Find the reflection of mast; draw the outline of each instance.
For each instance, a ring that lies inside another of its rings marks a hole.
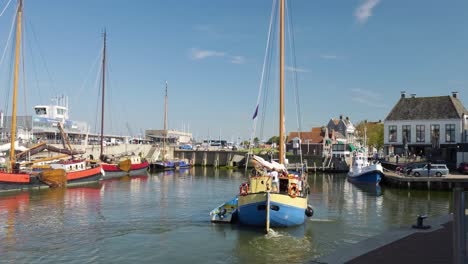
[[[103,142],[104,134],[103,136],[104,122],[104,113],[105,93],[105,73],[106,53],[106,32],[104,29],[103,38],[104,42],[103,46],[103,50],[102,69],[102,100],[101,119],[101,141],[100,158],[102,158],[103,152]]]
[[[18,79],[19,71],[18,73],[19,64],[21,33],[22,12],[23,6],[23,1],[19,0],[18,8],[17,13],[17,17],[16,40],[15,53],[14,76],[13,98],[12,111],[12,118],[11,131],[10,163],[10,170],[14,168],[15,162],[15,151],[16,127],[16,113],[17,115],[16,105],[18,85]]]

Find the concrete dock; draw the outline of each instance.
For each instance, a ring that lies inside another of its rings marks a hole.
[[[423,223],[431,226],[431,228],[424,230],[411,228],[410,226],[388,231],[382,234],[368,239],[358,243],[350,248],[342,249],[331,255],[320,258],[311,262],[312,263],[376,263],[382,264],[391,263],[423,263],[427,264],[438,263],[454,263],[453,258],[453,228],[452,215],[448,215],[432,220],[429,219]]]
[[[388,171],[384,171],[385,175],[382,180],[381,185],[400,188],[416,189],[431,190],[451,190],[457,184],[468,187],[468,175],[455,174],[451,174],[445,175],[441,177],[417,177],[409,175],[405,175],[394,172]]]

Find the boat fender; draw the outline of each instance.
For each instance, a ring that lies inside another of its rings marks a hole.
[[[249,188],[247,183],[242,183],[240,186],[239,191],[240,195],[244,196],[248,194]]]
[[[289,196],[293,198],[295,198],[297,196],[298,192],[299,192],[296,184],[295,183],[291,183],[289,186],[288,191]]]
[[[308,205],[305,211],[306,216],[308,217],[312,217],[314,213],[314,211],[312,207],[313,206]]]

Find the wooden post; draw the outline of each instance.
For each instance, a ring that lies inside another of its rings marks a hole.
[[[268,235],[270,228],[270,193],[269,190],[266,194],[266,225],[266,232]]]
[[[463,190],[464,189],[457,185],[453,189],[453,202],[454,206],[453,223],[453,263],[458,264],[465,263],[466,255],[466,242],[465,237],[466,233],[465,224],[465,194]]]

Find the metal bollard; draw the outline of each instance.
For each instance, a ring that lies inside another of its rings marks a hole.
[[[432,227],[429,225],[425,225],[423,224],[423,220],[427,218],[427,215],[418,215],[417,217],[417,221],[416,225],[412,225],[413,228],[418,229],[428,229]]]

